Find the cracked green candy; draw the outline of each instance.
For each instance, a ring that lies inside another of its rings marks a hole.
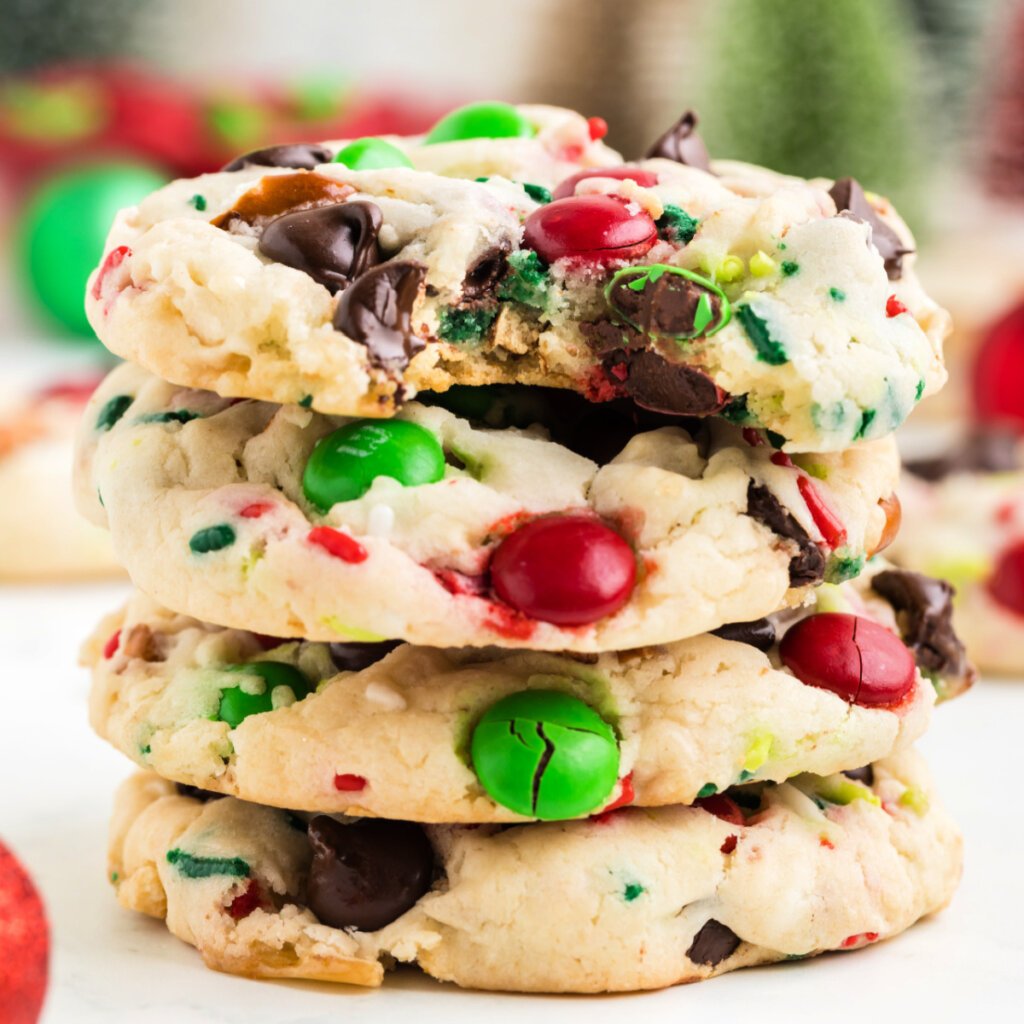
[[[289,664],[270,661],[258,661],[224,666],[223,671],[260,678],[265,683],[261,692],[246,692],[241,686],[222,689],[218,715],[219,719],[227,722],[232,729],[237,727],[243,720],[251,715],[268,712],[274,709],[273,692],[276,687],[289,687],[296,700],[301,700],[311,692],[313,688],[309,680],[300,670]]]
[[[473,731],[470,750],[473,767],[485,791],[498,803],[521,815],[547,820],[559,820],[583,816],[605,805],[617,782],[619,767],[619,747],[613,727],[584,701],[559,691],[527,689],[497,701],[484,713]]]

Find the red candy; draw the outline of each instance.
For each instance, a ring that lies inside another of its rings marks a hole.
[[[599,521],[580,515],[563,515],[536,519],[522,526],[503,540],[496,550],[491,563],[492,585],[499,598],[525,615],[562,626],[579,626],[589,624],[614,613],[627,601],[635,584],[636,564],[632,549],[620,535]]]
[[[819,492],[809,477],[801,474],[797,479],[798,488],[826,544],[833,549],[845,543],[847,535],[844,525]]]
[[[1020,304],[999,320],[989,331],[980,348],[974,364],[973,387],[973,401],[978,417],[986,421],[1012,420],[1015,425],[1024,425],[1024,390],[1020,384],[1024,379],[1024,304]]]
[[[597,177],[621,180],[631,180],[643,187],[650,187],[657,184],[657,174],[642,168],[624,165],[612,167],[587,169],[579,172],[563,180],[553,191],[552,198],[558,200],[575,195],[576,184],[584,179]]]
[[[658,238],[654,220],[643,210],[631,211],[626,203],[606,195],[587,195],[558,199],[533,211],[524,224],[524,246],[535,251],[548,264],[567,257],[585,263],[597,264],[638,258],[648,251]]]
[[[261,906],[263,902],[263,896],[258,882],[254,879],[250,879],[245,888],[232,901],[226,908],[228,914],[235,920],[240,920],[248,916]]]
[[[914,658],[896,635],[872,620],[851,614],[823,613],[802,620],[787,632],[781,642],[779,650],[784,665],[804,684],[831,691],[853,704],[864,706],[894,705],[912,692],[916,678]]]
[[[606,136],[608,131],[608,125],[604,118],[598,116],[588,117],[588,132],[591,140],[596,141]]]
[[[368,552],[360,543],[346,533],[324,526],[312,528],[307,538],[310,543],[320,547],[332,556],[349,563],[360,563],[368,559]]]
[[[887,317],[892,318],[905,313],[909,312],[907,307],[894,294],[889,296],[886,305],[886,311]]]
[[[728,823],[741,826],[745,825],[745,819],[742,811],[738,804],[731,798],[723,794],[715,794],[699,798],[693,802],[698,807]]]
[[[1018,616],[1024,617],[1024,541],[1019,541],[1002,552],[986,585],[990,597],[1005,609]]]
[[[36,1024],[43,1003],[48,980],[49,930],[42,901],[32,881],[18,859],[0,841],[0,1020],[5,1024]]]
[[[334,775],[334,786],[336,790],[343,792],[359,792],[366,788],[367,784],[366,778],[356,774],[343,773]]]
[[[103,647],[103,657],[107,660],[111,659],[117,651],[120,642],[121,630],[119,629],[110,636]]]

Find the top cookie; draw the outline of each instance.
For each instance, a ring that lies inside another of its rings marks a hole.
[[[710,164],[686,116],[640,161],[628,164],[594,137],[601,129],[569,110],[498,106],[500,124],[458,110],[424,138],[281,147],[240,158],[220,173],[174,182],[118,216],[85,300],[91,323],[108,348],[176,384],[281,403],[303,403],[330,415],[387,416],[419,390],[443,391],[455,384],[520,383],[570,388],[596,400],[628,395],[647,408],[688,415],[718,414],[774,432],[787,450],[834,450],[891,432],[920,398],[943,384],[941,349],[949,317],[922,291],[913,270],[913,239],[890,205],[853,182],[804,181],[733,161]]]

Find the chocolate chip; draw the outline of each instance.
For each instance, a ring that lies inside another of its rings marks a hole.
[[[799,550],[791,559],[789,567],[790,582],[794,586],[812,585],[823,579],[825,570],[825,559],[821,551],[791,514],[781,503],[770,489],[751,480],[748,486],[747,497],[748,503],[747,514],[770,529],[779,536],[794,543]]]
[[[380,261],[377,239],[382,221],[381,211],[374,203],[360,201],[351,201],[288,213],[269,222],[264,229],[259,242],[259,250],[270,259],[304,272],[334,293],[340,290]]]
[[[619,382],[622,389],[635,403],[643,408],[672,415],[703,416],[719,412],[727,403],[729,396],[714,384],[710,377],[702,371],[682,363],[668,362],[656,352],[648,350],[632,351],[621,350],[606,358],[605,368],[611,378]]]
[[[645,338],[654,335],[670,338],[684,337],[693,333],[701,299],[709,300],[712,317],[708,323],[713,326],[720,320],[721,298],[694,281],[679,274],[666,272],[654,279],[648,279],[639,291],[629,286],[642,279],[627,277],[619,280],[613,287],[609,295],[609,302],[613,310],[634,325]]]
[[[464,303],[491,299],[499,281],[505,276],[508,270],[507,256],[510,249],[508,243],[493,246],[481,255],[468,270],[462,284],[462,299]]]
[[[355,280],[342,294],[334,319],[334,327],[354,340],[366,346],[372,366],[403,370],[413,355],[425,347],[425,343],[412,331],[411,314],[426,276],[426,268],[420,263],[409,261],[393,261],[373,268]]]
[[[225,794],[218,793],[199,788],[191,785],[179,783],[174,784],[179,795],[191,798],[201,802],[207,802],[224,798]]]
[[[993,426],[979,426],[974,428],[960,444],[937,458],[907,461],[904,466],[909,472],[923,479],[934,482],[954,473],[971,472],[993,473],[1015,471],[1021,469],[1021,439],[1019,433],[1005,427]]]
[[[915,251],[906,246],[893,228],[883,221],[868,201],[860,184],[854,178],[844,178],[836,181],[829,192],[841,214],[858,221],[866,222],[871,227],[871,242],[883,259],[888,279],[897,280],[902,276],[902,262],[904,256]]]
[[[400,640],[388,640],[379,642],[330,643],[329,647],[331,659],[339,671],[360,671],[379,661],[404,642]]]
[[[776,631],[774,623],[768,617],[747,622],[727,624],[711,631],[715,635],[723,639],[752,646],[763,652],[769,651],[774,645],[776,641]]]
[[[329,162],[333,159],[333,153],[322,145],[309,143],[294,143],[273,146],[249,152],[236,158],[221,168],[222,172],[236,171],[248,167],[257,166],[302,169],[310,170],[321,164]]]
[[[431,888],[434,862],[432,847],[422,828],[415,823],[377,819],[363,819],[352,824],[343,824],[329,816],[319,815],[310,821],[307,834],[313,855],[307,886],[307,904],[320,921],[331,927],[375,931],[392,922],[411,908]]]
[[[887,601],[897,613],[897,622],[904,642],[913,653],[919,668],[943,675],[960,676],[966,670],[966,659],[963,645],[954,631],[952,620],[954,588],[946,581],[934,579],[920,573],[899,569],[888,569],[877,574],[871,578],[871,588]]]
[[[648,158],[660,157],[703,170],[709,170],[710,166],[708,152],[702,139],[696,130],[698,119],[696,114],[691,110],[687,110],[672,127],[665,132],[649,149],[644,156]]]
[[[686,954],[693,963],[714,967],[733,954],[742,941],[732,930],[714,919],[709,919],[696,934]]]
[[[873,766],[869,764],[855,769],[845,770],[842,774],[851,779],[860,782],[869,787],[874,786],[874,773]]]

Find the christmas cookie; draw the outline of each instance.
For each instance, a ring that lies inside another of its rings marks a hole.
[[[961,871],[961,842],[957,830],[934,798],[923,763],[910,751],[848,775],[801,776],[782,785],[758,784],[735,788],[695,806],[621,810],[589,821],[499,827],[418,826],[409,822],[306,817],[228,798],[211,800],[144,773],[120,789],[111,830],[110,874],[121,905],[166,920],[170,932],[196,947],[211,968],[253,977],[302,978],[375,986],[381,984],[386,963],[413,962],[437,978],[473,988],[541,992],[593,992],[647,989],[703,979],[740,967],[858,948],[892,936],[949,902]]]
[[[82,519],[75,511],[68,480],[75,433],[85,404],[100,378],[90,377],[59,381],[31,395],[7,391],[0,398],[0,526],[0,581],[57,580],[109,576],[121,573],[108,534]]]
[[[933,699],[954,695],[971,679],[946,609],[923,630],[917,608],[881,597],[899,574],[885,567],[853,585],[821,586],[806,608],[668,645],[582,659],[542,653],[421,648],[410,645],[283,642],[178,616],[140,595],[102,622],[82,654],[93,675],[91,718],[96,731],[136,762],[176,781],[278,807],[451,823],[582,817],[613,806],[686,803],[749,779],[781,781],[804,770],[822,774],[855,767],[904,747],[925,731]]]
[[[900,491],[906,506],[909,527],[901,533],[893,555],[905,567],[948,579],[955,588],[955,622],[972,658],[983,671],[1017,675],[1024,673],[1024,463],[1017,435],[981,427],[941,457],[909,463]]]
[[[688,421],[646,413],[629,404],[593,405],[567,392],[463,392],[438,398],[473,417],[465,420],[439,405],[409,402],[394,420],[348,420],[296,406],[232,400],[167,384],[130,365],[111,373],[85,411],[77,459],[78,506],[96,523],[109,525],[119,554],[140,589],[172,609],[201,619],[278,636],[330,641],[401,639],[433,646],[500,646],[599,652],[659,643],[765,615],[801,599],[807,586],[857,575],[867,555],[888,542],[899,516],[891,495],[898,473],[891,437],[836,453],[791,457],[773,448],[761,433],[720,420]],[[549,424],[521,430],[506,423]]]
[[[279,147],[239,158],[220,173],[174,182],[118,217],[86,298],[90,322],[108,348],[177,384],[283,403],[306,402],[323,413],[383,417],[421,390],[442,391],[455,384],[516,383],[565,387],[597,400],[629,395],[648,408],[688,415],[721,413],[745,425],[772,430],[787,451],[835,450],[892,432],[921,398],[944,382],[941,348],[948,317],[923,291],[913,270],[913,241],[890,205],[850,180],[808,182],[730,161],[709,165],[686,117],[652,148],[650,157],[628,165],[585,135],[588,122],[568,111],[487,105],[455,112],[425,138]]]

